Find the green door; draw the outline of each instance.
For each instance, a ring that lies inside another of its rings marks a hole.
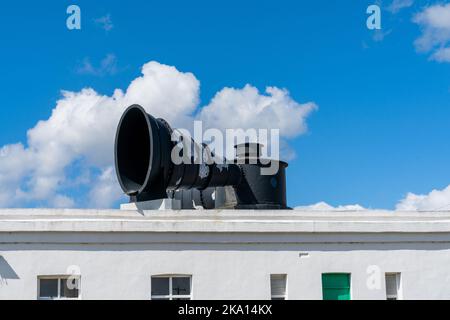
[[[323,300],[350,300],[350,274],[346,273],[327,273],[322,275],[322,284]]]

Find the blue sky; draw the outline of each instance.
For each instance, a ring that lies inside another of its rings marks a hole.
[[[417,1],[396,13],[386,10],[392,1],[379,2],[382,9],[382,38],[366,27],[366,9],[373,1],[187,1],[78,1],[41,1],[9,2],[2,5],[0,24],[0,88],[0,146],[21,142],[27,144],[27,130],[35,126],[38,121],[48,119],[63,90],[78,91],[85,87],[91,87],[101,94],[112,95],[115,88],[126,88],[132,80],[139,76],[142,64],[153,60],[172,66],[183,72],[192,72],[201,83],[200,105],[208,104],[216,93],[225,87],[241,88],[248,82],[263,92],[266,86],[286,87],[293,99],[301,103],[312,101],[320,107],[307,118],[308,133],[288,141],[297,154],[288,167],[288,201],[291,206],[311,204],[322,201],[335,205],[359,203],[363,207],[392,209],[409,192],[425,195],[434,189],[445,189],[450,183],[450,63],[430,59],[431,52],[419,52],[413,42],[422,34],[420,25],[412,19],[428,6],[447,3],[443,1]],[[66,8],[71,4],[78,4],[82,14],[82,29],[70,31],[66,28]],[[92,73],[82,68],[87,64],[96,67],[109,55],[114,58],[114,65]],[[81,187],[67,192],[70,196],[81,197],[85,190]],[[106,30],[98,19],[110,16],[110,30]],[[76,164],[67,168],[73,176],[78,174]],[[40,206],[41,201],[23,205]]]

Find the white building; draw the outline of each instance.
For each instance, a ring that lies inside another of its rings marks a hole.
[[[76,298],[81,299],[147,299],[156,298],[223,299],[321,299],[325,296],[356,299],[450,299],[450,212],[422,212],[418,213],[377,211],[341,212],[222,210],[171,210],[163,211],[16,209],[12,210],[0,210],[0,299]]]

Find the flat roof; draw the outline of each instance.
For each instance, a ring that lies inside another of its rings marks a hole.
[[[450,233],[450,211],[432,212],[405,212],[376,210],[354,211],[269,210],[151,210],[147,211],[127,210],[60,209],[0,209],[0,233],[29,232],[116,232],[180,233],[184,232],[193,233],[343,233]]]

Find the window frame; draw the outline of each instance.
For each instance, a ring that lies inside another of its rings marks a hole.
[[[386,300],[402,300],[401,281],[401,272],[385,272],[385,288]],[[387,276],[395,276],[396,295],[389,295],[387,291],[387,286],[386,279],[387,281]]]
[[[155,278],[168,278],[169,280],[169,294],[167,295],[153,295],[151,291],[152,291],[152,288],[150,288],[150,298],[152,300],[157,300],[162,299],[169,300],[184,299],[193,300],[193,296],[192,275],[183,275],[177,274],[175,275],[152,275],[150,281],[151,279],[150,287],[152,286],[152,279]],[[189,278],[190,291],[190,295],[177,295],[172,293],[173,285],[173,279],[175,278]]]
[[[277,273],[275,274],[270,274],[269,278],[270,282],[270,299],[273,300],[288,300],[288,276],[287,274]],[[272,276],[283,276],[285,280],[285,291],[284,295],[272,295]]]
[[[335,301],[351,301],[353,297],[352,292],[352,281],[353,277],[351,272],[322,272],[321,275],[322,296],[322,300]],[[331,287],[325,286],[324,281],[324,276],[337,276],[340,275],[346,275],[348,278],[348,288],[347,286],[343,287]],[[348,291],[348,299],[337,300],[335,299],[325,299],[325,293],[329,290],[337,290],[339,289],[347,289]]]
[[[37,279],[37,299],[40,300],[81,300],[81,275],[47,275],[45,276],[38,276]],[[62,280],[66,280],[70,278],[71,277],[76,278],[78,282],[78,296],[76,297],[61,297],[61,288]],[[42,280],[57,280],[57,296],[55,297],[41,297],[40,294],[41,287],[40,282]]]

